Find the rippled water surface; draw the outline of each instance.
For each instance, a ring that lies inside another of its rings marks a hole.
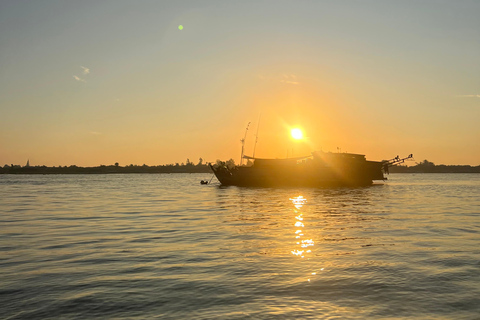
[[[200,185],[199,181],[210,176],[199,174],[133,174],[121,175],[0,175],[0,319],[110,319],[352,319],[479,319],[480,312],[480,174],[392,174],[388,183],[365,188],[347,189],[288,189],[220,187],[216,184]]]

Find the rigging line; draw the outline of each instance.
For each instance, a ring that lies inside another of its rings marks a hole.
[[[251,122],[250,121],[247,125],[245,132],[244,138],[240,140],[242,144],[241,156],[240,163],[240,167],[243,163],[244,147],[247,134],[249,127],[249,126]]]

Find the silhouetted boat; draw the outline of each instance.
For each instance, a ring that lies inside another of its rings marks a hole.
[[[374,180],[386,180],[384,173],[388,173],[388,167],[394,165],[412,157],[413,155],[403,159],[398,157],[387,161],[367,161],[365,155],[348,153],[314,152],[311,156],[282,159],[262,159],[245,156],[243,157],[254,162],[249,166],[229,166],[222,162],[210,166],[215,175],[222,185],[271,187],[282,186],[327,187],[334,186],[367,186],[372,184]]]

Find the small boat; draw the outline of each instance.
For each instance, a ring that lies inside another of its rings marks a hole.
[[[210,164],[211,169],[222,185],[253,187],[317,187],[366,186],[370,185],[376,180],[386,180],[384,173],[388,173],[388,167],[400,163],[413,157],[413,154],[403,159],[397,157],[391,160],[379,161],[367,161],[365,155],[360,154],[346,153],[314,152],[310,156],[281,159],[265,159],[242,156],[249,161],[250,165],[238,166],[223,162],[218,162],[214,165]]]

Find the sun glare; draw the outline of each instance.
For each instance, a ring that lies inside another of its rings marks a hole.
[[[291,135],[293,138],[299,140],[297,139],[302,139],[303,137],[303,133],[300,129],[296,128],[295,128],[291,130]]]

